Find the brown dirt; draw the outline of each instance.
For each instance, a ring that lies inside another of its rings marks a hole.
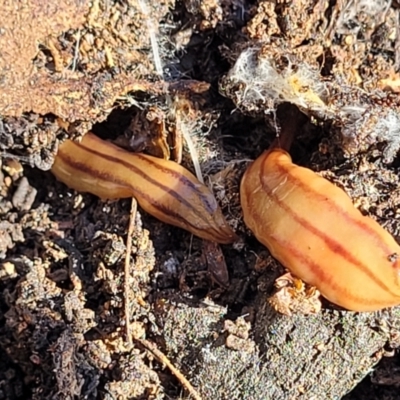
[[[275,279],[285,271],[247,231],[241,217],[238,186],[248,161],[258,156],[276,134],[275,109],[285,101],[296,103],[310,121],[295,141],[292,152],[296,162],[314,169],[345,189],[363,212],[375,218],[396,237],[400,238],[399,109],[399,10],[397,2],[380,1],[234,1],[101,1],[69,0],[50,7],[39,1],[0,2],[0,81],[0,309],[0,399],[168,399],[189,398],[179,381],[141,344],[127,345],[124,334],[124,264],[130,200],[106,202],[87,194],[76,193],[55,180],[49,171],[60,140],[81,135],[90,129],[102,137],[149,153],[165,134],[177,134],[177,115],[192,135],[205,178],[212,186],[226,217],[241,238],[241,243],[222,247],[226,267],[219,249],[211,249],[188,233],[163,224],[139,210],[132,239],[130,317],[134,337],[145,337],[160,348],[193,384],[204,399],[328,398],[363,399],[399,399],[400,327],[399,307],[375,313],[351,314],[323,301],[323,311],[316,316],[278,316],[266,300],[272,292]],[[270,65],[286,79],[285,88],[265,85],[265,71],[259,65]],[[157,40],[164,69],[164,80],[158,76],[151,47],[151,36]],[[245,73],[235,70],[235,62],[249,50]],[[182,162],[191,170],[192,163],[185,147]]]

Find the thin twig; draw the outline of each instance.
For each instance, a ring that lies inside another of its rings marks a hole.
[[[129,346],[132,346],[132,338],[130,322],[130,259],[132,244],[132,238],[135,226],[136,215],[137,209],[137,203],[135,198],[132,198],[131,204],[130,217],[127,237],[126,248],[126,253],[124,271],[124,307],[126,330],[126,339]]]
[[[196,390],[186,378],[171,362],[153,343],[148,341],[149,340],[143,339],[135,338],[135,340],[148,350],[162,363],[167,366],[180,382],[182,385],[190,394],[195,400],[203,400],[199,394]]]

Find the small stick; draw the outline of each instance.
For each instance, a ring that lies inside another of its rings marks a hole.
[[[136,215],[137,209],[137,204],[136,199],[132,197],[130,215],[126,246],[126,251],[124,271],[124,307],[126,330],[126,338],[129,346],[132,346],[132,337],[131,333],[129,305],[130,305],[130,259],[132,244],[132,238],[135,226]]]
[[[149,340],[143,339],[135,338],[135,340],[148,350],[162,363],[167,366],[180,382],[182,385],[190,394],[195,400],[203,400],[199,394],[196,390],[186,378],[171,362],[153,343],[148,341]]]

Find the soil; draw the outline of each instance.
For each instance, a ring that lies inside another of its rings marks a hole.
[[[141,0],[68,0],[52,6],[40,0],[0,1],[0,134],[0,399],[168,399],[191,398],[187,387],[151,348],[155,345],[195,388],[201,399],[400,399],[400,307],[368,314],[344,311],[322,299],[322,310],[313,315],[295,312],[290,316],[278,314],[268,300],[274,291],[274,281],[286,272],[244,225],[240,208],[239,183],[248,163],[262,153],[279,131],[277,112],[282,103],[294,103],[308,118],[291,149],[294,162],[315,170],[345,190],[363,213],[379,221],[399,242],[400,238],[400,100],[400,45],[399,3],[387,0],[289,1],[186,0],[181,2]],[[57,181],[49,171],[60,143],[67,138],[78,139],[88,131],[124,147],[160,156],[170,156],[194,172],[192,156],[181,135],[190,134],[206,183],[211,186],[228,222],[241,238],[235,245],[211,246],[187,232],[167,225],[138,209],[131,241],[128,311],[132,338],[126,338],[124,272],[131,199],[110,201],[74,191]]]

